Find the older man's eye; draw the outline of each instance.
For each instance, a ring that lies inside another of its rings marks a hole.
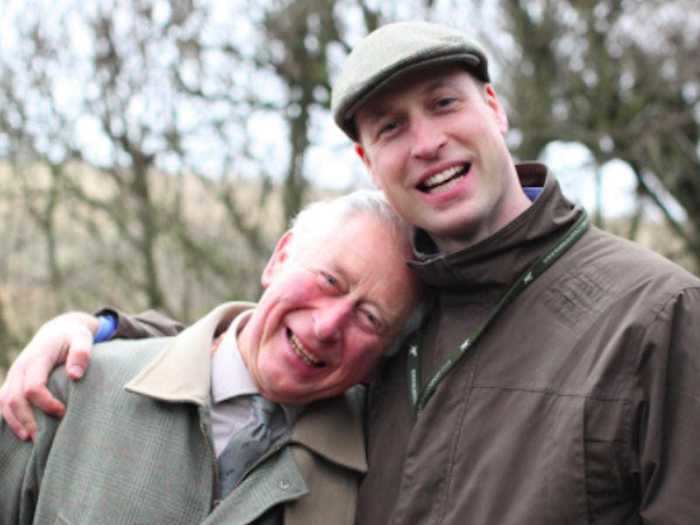
[[[339,282],[337,278],[331,274],[326,272],[321,271],[319,274],[319,280],[324,287],[328,288],[337,289],[339,286]]]
[[[381,332],[383,328],[383,324],[381,319],[373,312],[369,310],[360,310],[359,314],[362,324],[368,329],[375,332]]]

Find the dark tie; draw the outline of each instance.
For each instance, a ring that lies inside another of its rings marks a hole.
[[[251,401],[251,416],[248,422],[233,435],[224,450],[217,459],[219,470],[219,499],[226,497],[241,480],[251,466],[263,456],[276,442],[287,434],[287,428],[285,415],[281,406],[266,399],[259,395],[253,395]]]

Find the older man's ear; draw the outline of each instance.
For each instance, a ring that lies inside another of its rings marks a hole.
[[[280,238],[276,244],[275,248],[262,273],[261,282],[263,288],[267,288],[275,274],[288,259],[290,254],[289,249],[293,235],[293,231],[289,230]]]

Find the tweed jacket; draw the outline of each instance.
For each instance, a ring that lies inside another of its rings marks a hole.
[[[215,502],[217,475],[209,427],[210,369],[209,351],[214,333],[251,304],[229,303],[221,305],[177,336],[136,341],[116,341],[96,346],[88,373],[79,383],[69,381],[61,368],[50,378],[50,387],[66,404],[66,413],[61,421],[36,412],[41,429],[35,443],[17,441],[4,421],[0,421],[0,524],[242,524],[259,523],[262,515],[282,502],[285,525],[353,524],[357,483],[366,468],[362,422],[362,393],[355,387],[344,396],[307,405],[297,418],[289,443],[268,453],[224,500]]]

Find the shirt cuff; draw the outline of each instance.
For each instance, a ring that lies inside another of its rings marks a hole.
[[[113,313],[105,312],[98,315],[98,320],[99,322],[97,331],[94,337],[94,343],[98,343],[110,340],[116,332],[118,325],[117,317]]]

